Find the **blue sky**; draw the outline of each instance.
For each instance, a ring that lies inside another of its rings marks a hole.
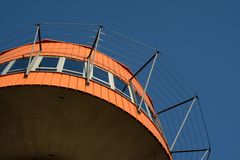
[[[168,58],[182,76],[193,86],[200,96],[210,136],[212,147],[212,152],[211,159],[225,160],[226,159],[237,159],[240,130],[239,125],[240,117],[239,119],[240,108],[239,104],[240,78],[239,70],[240,66],[239,42],[240,32],[240,23],[239,19],[240,13],[239,7],[240,3],[236,0],[168,0],[150,0],[146,1],[132,0],[123,0],[119,1],[107,0],[91,0],[87,1],[73,0],[64,1],[50,0],[33,1],[29,0],[13,0],[3,1],[0,2],[0,16],[1,24],[0,35],[14,31],[26,25],[42,22],[77,22],[96,23],[106,25],[122,33],[125,33],[135,38],[149,43],[159,48]]]

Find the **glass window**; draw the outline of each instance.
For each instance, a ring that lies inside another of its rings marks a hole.
[[[141,105],[141,109],[146,113],[148,114],[148,108],[147,110],[148,106],[144,103],[146,102],[143,100]],[[136,92],[135,91],[136,99],[136,104],[139,106],[141,102],[142,97]]]
[[[141,98],[139,94],[135,92],[135,97],[136,99],[135,100],[137,105],[139,105],[141,100]]]
[[[0,64],[0,74],[1,74],[8,64],[9,63],[2,63],[4,64]]]
[[[148,112],[148,107],[145,102],[146,101],[143,101],[141,107],[147,115],[151,118]]]
[[[40,63],[38,68],[36,69],[39,70],[48,70],[55,71],[57,70],[57,66],[59,58],[55,57],[43,57]]]
[[[101,83],[106,84],[109,86],[111,85],[109,85],[108,72],[101,69],[95,66],[93,66],[93,79]]]
[[[130,98],[130,94],[128,86],[126,83],[115,76],[114,77],[114,82],[116,90],[123,94],[125,96],[129,98]]]
[[[15,61],[11,67],[8,71],[8,73],[16,72],[21,71],[22,71],[26,70],[27,66],[28,68],[29,58],[25,58],[23,59],[19,59],[15,60]]]
[[[81,75],[82,77],[83,73],[84,63],[80,61],[70,60],[72,59],[66,59],[63,67],[63,71],[62,72],[71,74],[76,75]]]

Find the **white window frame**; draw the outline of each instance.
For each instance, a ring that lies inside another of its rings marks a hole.
[[[59,60],[57,66],[57,72],[62,72],[65,61],[65,57],[59,57]]]
[[[10,62],[5,62],[1,64],[0,65],[6,64],[6,65],[2,71],[1,73],[0,71],[0,75],[3,75],[4,70],[6,69]]]
[[[131,86],[127,84],[128,85],[128,89],[130,94],[131,101],[134,103],[134,99],[132,91]]]
[[[17,60],[12,60],[12,62],[11,60],[2,72],[2,75],[6,75],[9,70],[15,62]]]
[[[130,87],[126,82],[119,78],[120,77],[114,76],[121,81],[123,81],[127,86],[127,88],[129,92],[129,96],[117,88],[115,84],[114,78],[113,76],[114,86],[114,90],[115,90],[124,96],[129,98],[132,102],[134,102],[133,97],[131,93],[131,91]]]
[[[19,69],[11,70],[11,71],[9,70],[13,67],[12,66],[15,66],[13,65],[17,62],[16,61],[24,59],[25,58],[18,58],[17,60],[16,58],[10,68],[8,70],[6,74],[8,74],[20,72],[24,72],[27,70],[24,70],[28,68],[28,63],[27,64],[26,68],[24,69]],[[29,60],[29,57],[24,57],[27,59],[27,63]]]
[[[144,101],[145,105],[147,108],[147,113],[149,118],[153,121],[152,117],[149,106],[147,105],[146,101]]]
[[[36,69],[37,67],[38,69],[38,65],[39,66],[42,59],[42,56],[37,56],[33,58],[32,62],[34,63],[32,67],[31,71],[35,71]]]
[[[142,113],[143,111],[153,122],[151,115],[149,107],[145,100],[143,99],[142,105],[140,109],[141,109]],[[140,101],[142,97],[140,95],[136,90],[135,88],[134,91],[135,92],[137,93],[134,93],[136,97],[138,95],[140,99]],[[144,103],[146,107],[146,109],[147,111],[144,110],[142,106],[143,106]],[[137,99],[135,103],[138,107],[140,104],[137,104]]]
[[[41,56],[41,59],[38,65],[35,69],[35,71],[39,71],[50,72],[57,72],[58,70],[58,68],[60,64],[60,58],[62,57],[52,56]],[[41,63],[43,59],[44,58],[58,58],[58,62],[56,66],[57,67],[39,67],[39,66]],[[54,70],[55,68],[56,70],[57,71]]]
[[[94,79],[98,80],[95,82],[100,81],[99,83],[100,83],[103,82],[101,83],[108,85],[106,86],[111,87],[110,80],[109,76],[110,78],[109,72],[95,65],[93,65],[91,73],[90,79],[94,80]],[[94,72],[94,67],[95,67],[106,72],[108,75],[108,82],[107,82],[96,77],[95,78],[93,74]]]
[[[115,88],[114,80],[113,75],[110,71],[108,75],[109,75],[109,81],[111,89],[114,90]]]
[[[67,74],[71,74],[72,72],[72,75],[77,76],[85,77],[85,72],[84,74],[85,70],[85,62],[83,61],[76,60],[68,58],[64,58],[64,61],[62,66],[61,67],[60,72]],[[64,69],[64,67],[66,60],[69,60],[67,59],[80,62],[84,63],[83,64],[83,68],[82,72],[78,72],[73,70]],[[66,71],[70,73],[66,73],[63,71]],[[78,74],[80,75],[77,75]]]

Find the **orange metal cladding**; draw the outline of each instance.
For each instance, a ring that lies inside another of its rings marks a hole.
[[[138,113],[136,105],[129,100],[124,97],[114,90],[111,89],[93,81],[91,81],[90,85],[85,85],[85,79],[81,77],[78,77],[56,72],[53,73],[49,72],[38,72],[34,71],[36,72],[31,72],[27,78],[24,78],[24,73],[18,73],[7,75],[0,76],[0,87],[4,87],[20,85],[44,85],[62,87],[81,91],[87,93],[105,100],[124,111],[133,117],[145,126],[148,130],[162,145],[165,149],[171,159],[170,151],[164,138],[161,132],[149,118],[143,113]],[[82,45],[46,39],[47,40],[42,40],[42,51],[41,56],[55,56],[72,58],[84,61],[90,52],[90,47]],[[127,83],[133,74],[132,73],[129,68],[106,55],[98,51],[97,50],[95,58],[94,64],[110,72],[119,77]],[[0,64],[8,61],[13,60],[18,58],[29,57],[32,49],[32,44],[29,44],[5,51],[0,55]],[[143,93],[143,88],[136,79],[133,79],[132,82],[137,91],[141,94]],[[151,100],[147,94],[144,99],[148,105],[153,113],[155,113],[152,105]],[[39,49],[39,45],[36,44],[35,46],[33,55],[36,55]]]

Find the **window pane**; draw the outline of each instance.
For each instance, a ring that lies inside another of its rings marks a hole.
[[[63,71],[64,72],[71,73],[71,71],[80,72],[78,73],[83,73],[83,71],[84,63],[80,61],[76,61],[68,59],[66,59],[64,64]]]
[[[108,72],[105,71],[99,68],[94,66],[93,69],[93,79],[95,79],[96,78],[108,83],[109,83],[108,76]]]
[[[142,97],[141,99],[141,96],[137,93],[135,91],[136,99],[136,104],[139,105],[140,105]],[[145,111],[145,113],[147,113],[148,115],[147,107],[143,99],[141,106],[141,109]]]
[[[141,108],[143,109],[150,119],[151,119],[151,117],[148,112],[148,107],[144,101],[143,100]]]
[[[115,76],[114,77],[114,83],[117,90],[123,93],[129,97],[130,97],[130,94],[128,86],[126,83]]]
[[[59,58],[53,57],[43,57],[41,62],[39,66],[39,67],[43,67],[56,68],[58,63]]]
[[[2,73],[2,72],[6,67],[8,64],[9,63],[2,63],[4,64],[0,64],[0,73]]]
[[[136,98],[136,104],[139,105],[141,100],[141,98],[138,93],[135,92]]]
[[[29,60],[28,58],[23,58],[25,59],[17,59],[11,67],[8,72],[21,71],[25,70],[27,68]]]

